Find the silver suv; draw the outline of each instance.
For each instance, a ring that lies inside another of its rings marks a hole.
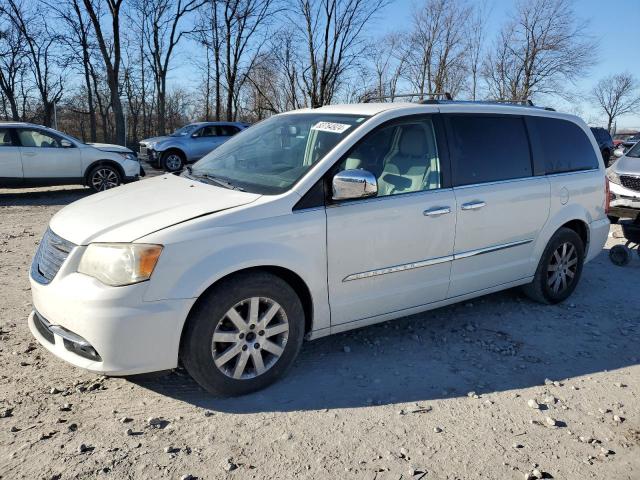
[[[185,164],[195,162],[219,146],[233,136],[250,125],[239,122],[198,122],[184,126],[167,136],[161,136],[143,140],[139,143],[140,147],[139,154],[140,159],[146,161],[153,167],[160,168],[171,172],[181,170]]]
[[[617,222],[619,218],[640,218],[640,141],[624,153],[619,149],[613,153],[619,158],[607,169],[607,176],[610,182],[610,205],[609,218],[613,223]]]

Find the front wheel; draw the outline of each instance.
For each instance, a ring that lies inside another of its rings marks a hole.
[[[294,362],[302,344],[304,332],[304,312],[300,300],[291,286],[279,277],[266,273],[252,273],[238,275],[214,287],[201,298],[189,317],[181,344],[180,355],[185,368],[198,383],[211,393],[229,396],[246,394],[266,387],[282,376]]]
[[[579,281],[582,271],[584,260],[584,244],[576,232],[567,228],[560,228],[550,240],[542,255],[532,283],[523,287],[524,293],[535,301],[548,304],[555,304],[563,301],[573,293]]]
[[[122,182],[121,176],[118,170],[114,167],[110,165],[99,165],[91,171],[88,177],[88,185],[96,192],[107,190],[119,186]]]
[[[184,165],[185,160],[182,154],[176,151],[168,151],[163,154],[162,159],[162,164],[164,168],[167,172],[176,172],[182,169]]]

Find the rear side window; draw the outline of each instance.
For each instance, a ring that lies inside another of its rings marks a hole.
[[[219,136],[232,136],[239,132],[239,128],[229,125],[220,125],[218,126],[217,127]]]
[[[530,117],[530,121],[536,130],[539,146],[544,159],[545,170],[547,174],[563,173],[577,171],[595,169],[599,168],[598,156],[585,132],[577,125],[566,120],[543,117]]]
[[[7,128],[0,128],[0,147],[7,146],[14,146],[12,134],[11,130]]]
[[[514,116],[466,115],[452,115],[447,118],[454,184],[457,186],[514,179],[532,176],[532,168],[530,148],[525,124],[522,118]]]

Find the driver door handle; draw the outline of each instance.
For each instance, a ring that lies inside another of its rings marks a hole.
[[[423,212],[423,215],[428,216],[437,216],[450,213],[451,212],[450,207],[434,207]]]
[[[477,210],[487,205],[484,201],[473,201],[463,204],[462,203],[461,209],[464,210]]]

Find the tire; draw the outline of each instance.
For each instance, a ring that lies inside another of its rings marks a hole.
[[[239,274],[215,286],[201,297],[189,316],[181,341],[180,358],[188,373],[204,388],[215,395],[234,396],[246,394],[267,387],[285,374],[297,356],[303,341],[305,320],[303,307],[297,295],[290,285],[280,278],[271,274],[258,272]],[[273,318],[262,326],[259,321],[270,313]]]
[[[530,298],[538,302],[548,304],[556,304],[562,302],[572,294],[578,283],[582,272],[584,260],[584,244],[576,232],[567,228],[561,228],[551,238],[542,255],[533,280],[530,284],[524,286],[523,291]],[[553,274],[558,270],[562,271],[563,275]]]
[[[614,265],[621,266],[626,266],[631,260],[631,253],[630,249],[626,246],[622,245],[615,245],[610,249],[609,253],[609,257],[611,261]]]
[[[117,168],[111,165],[98,165],[91,170],[87,178],[87,185],[95,192],[104,191],[121,185],[122,179],[120,172]]]
[[[169,150],[169,151],[162,153],[161,164],[164,170],[168,172],[175,172],[179,171],[183,168],[185,163],[185,159],[184,155],[180,152],[175,150]]]
[[[617,224],[619,220],[619,217],[612,216],[608,216],[608,218],[611,224]]]

